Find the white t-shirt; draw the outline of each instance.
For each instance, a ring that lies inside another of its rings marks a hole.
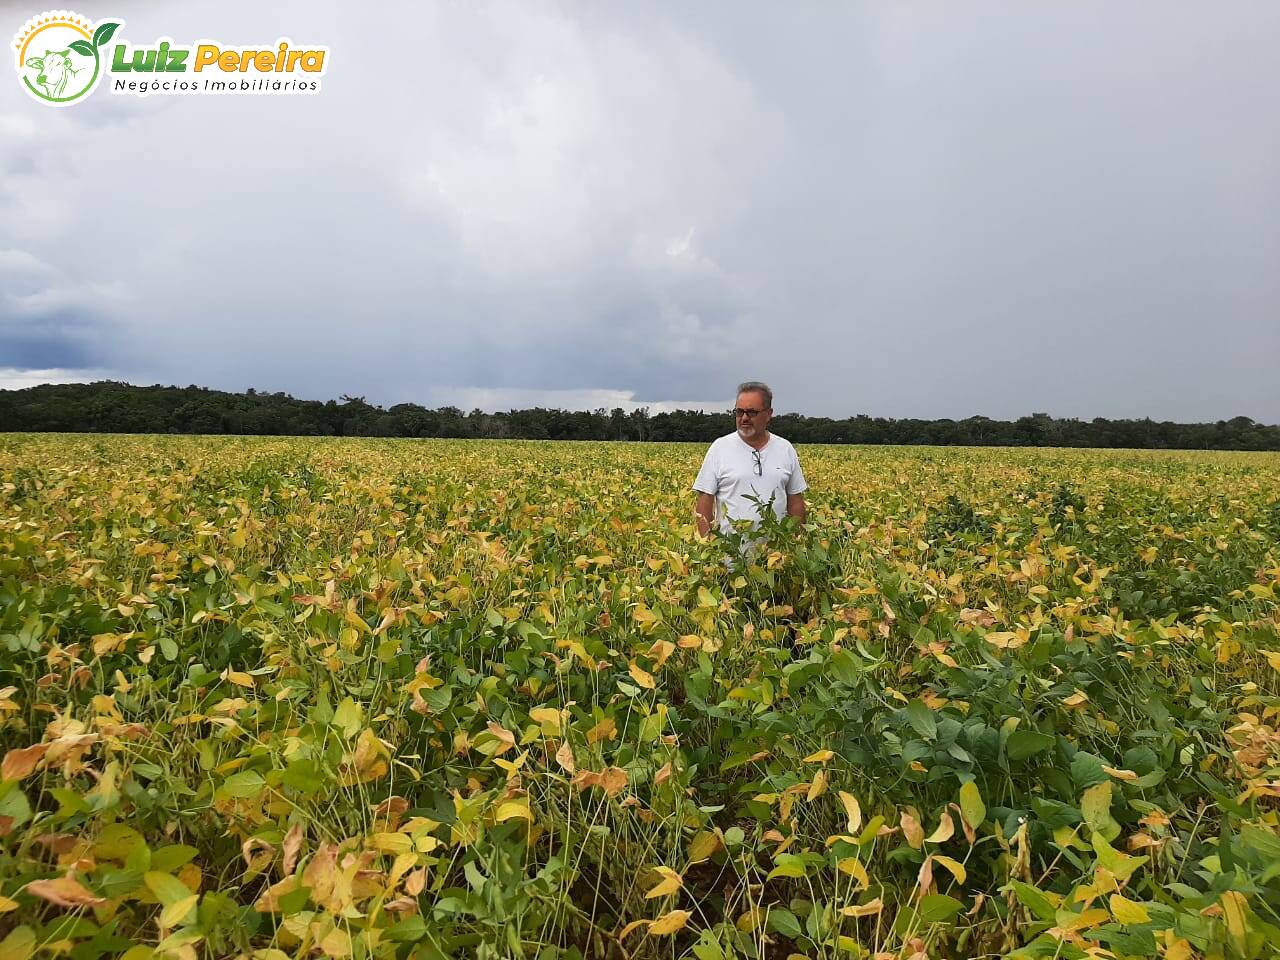
[[[759,525],[759,510],[767,505],[772,496],[773,511],[780,520],[786,516],[787,496],[803,492],[808,488],[795,449],[791,442],[770,433],[767,443],[758,452],[735,432],[714,441],[709,448],[693,486],[693,490],[716,496],[716,513],[722,533],[731,533],[731,520],[751,520],[753,529]],[[760,507],[747,496],[760,498]],[[757,473],[757,452],[759,456],[759,473]]]

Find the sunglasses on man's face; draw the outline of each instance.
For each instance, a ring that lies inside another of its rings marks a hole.
[[[748,419],[752,419],[765,411],[758,409],[754,409],[734,408],[731,412],[735,418],[740,419],[744,418]]]

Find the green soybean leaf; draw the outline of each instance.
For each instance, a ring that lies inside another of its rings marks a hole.
[[[1054,921],[1056,914],[1055,908],[1042,891],[1030,884],[1014,880],[1009,883],[1017,898],[1039,921]]]
[[[921,700],[913,700],[904,710],[909,723],[918,734],[928,740],[936,739],[937,729],[936,721],[931,710]]]
[[[231,775],[224,783],[221,789],[226,795],[237,798],[247,798],[255,796],[265,787],[265,779],[255,771],[245,771]]]
[[[1037,731],[1016,729],[1009,736],[1006,748],[1008,757],[1012,761],[1019,761],[1049,749],[1054,744],[1054,737]]]
[[[791,911],[784,908],[770,908],[768,915],[768,928],[772,931],[779,933],[793,940],[803,935],[803,930],[797,917]]]
[[[919,906],[919,917],[926,922],[949,922],[963,910],[964,904],[955,898],[941,894],[933,894],[923,898]]]
[[[862,672],[859,664],[855,657],[846,650],[841,650],[832,656],[830,663],[831,669],[837,680],[849,684],[855,684],[860,678]]]
[[[1086,788],[1100,783],[1109,781],[1109,776],[1103,768],[1103,763],[1097,756],[1080,750],[1073,758],[1070,767],[1071,777],[1077,787]]]

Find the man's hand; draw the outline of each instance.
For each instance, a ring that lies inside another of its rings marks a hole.
[[[803,493],[788,495],[787,502],[787,515],[798,518],[800,524],[802,525],[806,522],[807,514],[807,508]]]
[[[705,537],[710,535],[714,520],[715,499],[714,495],[701,492],[698,492],[695,508],[697,525],[699,535]]]

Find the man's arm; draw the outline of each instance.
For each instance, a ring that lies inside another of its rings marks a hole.
[[[791,453],[793,464],[793,469],[787,485],[787,500],[786,511],[788,516],[796,517],[801,525],[805,524],[807,517],[807,506],[803,495],[808,486],[798,456],[792,446]]]
[[[698,531],[701,536],[708,536],[712,528],[714,519],[715,495],[698,491],[695,507]]]
[[[789,494],[787,498],[787,515],[797,517],[801,526],[806,522],[807,514],[807,508],[803,492],[794,494]]]
[[[716,444],[714,442],[707,450],[696,478],[693,484],[693,488],[697,494],[695,509],[698,534],[704,537],[710,534],[714,525],[716,497],[714,492],[719,489],[718,478],[718,461]]]

